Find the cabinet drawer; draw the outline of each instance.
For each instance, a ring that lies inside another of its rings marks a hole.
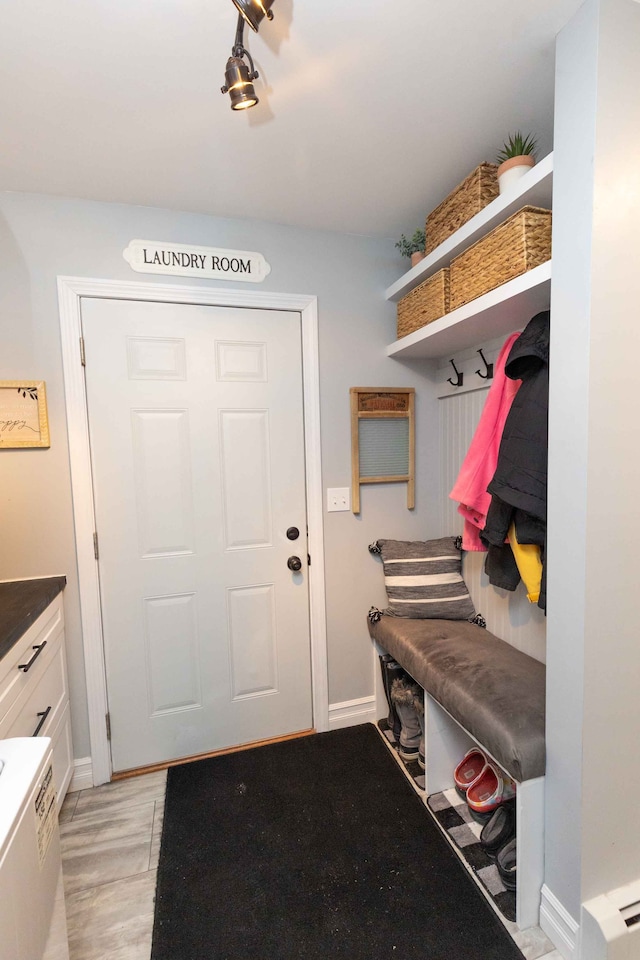
[[[61,638],[57,638],[52,647],[45,670],[27,691],[15,701],[11,708],[0,721],[0,739],[12,737],[29,737],[35,734],[37,728],[40,735],[51,735],[47,732],[56,725],[67,704],[68,696],[64,651]]]
[[[34,689],[48,669],[61,642],[64,626],[62,596],[57,596],[0,662],[0,729],[3,729],[4,719],[27,689]]]

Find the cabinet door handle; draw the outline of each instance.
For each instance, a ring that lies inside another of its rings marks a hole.
[[[37,712],[36,716],[40,718],[39,722],[37,726],[32,735],[32,737],[36,737],[41,729],[45,723],[48,716],[53,706],[49,705],[44,712]]]
[[[44,641],[38,645],[34,645],[32,649],[36,651],[29,661],[27,663],[18,665],[18,669],[23,671],[26,673],[34,663],[46,645],[48,641]]]

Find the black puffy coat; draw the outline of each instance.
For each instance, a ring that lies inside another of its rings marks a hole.
[[[523,381],[514,399],[505,424],[495,474],[487,489],[502,501],[546,523],[547,487],[548,390],[549,329],[550,311],[543,311],[533,317],[511,349],[505,368],[508,377]]]

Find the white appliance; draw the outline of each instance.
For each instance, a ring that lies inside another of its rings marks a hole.
[[[581,921],[581,956],[586,960],[637,960],[640,956],[640,880],[583,903]]]
[[[53,779],[51,740],[45,736],[0,740],[0,907],[0,955],[3,960],[69,960],[55,789]]]

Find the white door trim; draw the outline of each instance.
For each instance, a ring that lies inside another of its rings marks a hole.
[[[84,372],[80,360],[81,314],[80,299],[88,297],[267,309],[299,312],[301,316],[308,539],[312,562],[309,569],[310,619],[313,715],[315,730],[324,731],[329,728],[329,719],[322,495],[317,297],[312,296],[177,285],[58,276],[58,290],[66,405],[86,680],[93,780],[94,786],[109,781],[111,776],[111,761],[106,729],[107,695],[97,562],[94,556],[93,534],[95,529],[92,478]]]

